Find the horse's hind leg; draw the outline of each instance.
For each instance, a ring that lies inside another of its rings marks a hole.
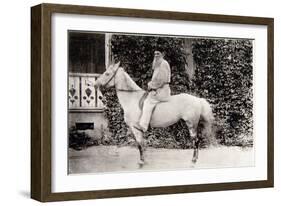
[[[140,155],[140,161],[139,163],[141,167],[144,163],[144,147],[143,132],[140,131],[133,127],[130,127],[137,143],[137,145]]]
[[[196,163],[198,158],[199,152],[199,141],[197,137],[195,138],[197,139],[193,140],[192,144],[193,142],[193,147],[194,149],[192,161],[194,163]]]
[[[192,141],[192,145],[194,150],[193,153],[192,162],[195,163],[196,163],[198,158],[199,152],[199,140],[197,134],[197,129],[194,127],[188,124],[187,124],[190,134],[190,136]]]

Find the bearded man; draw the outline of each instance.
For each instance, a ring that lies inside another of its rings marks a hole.
[[[158,48],[154,53],[154,59],[152,65],[153,72],[152,79],[148,84],[148,89],[149,93],[144,103],[142,114],[138,125],[136,125],[136,128],[144,132],[147,131],[149,123],[151,118],[152,112],[157,103],[167,101],[169,100],[170,94],[171,92],[169,84],[171,79],[171,72],[169,64],[164,58],[164,53],[162,49]]]

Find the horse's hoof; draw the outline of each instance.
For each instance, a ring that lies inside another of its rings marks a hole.
[[[145,163],[144,160],[140,160],[138,163],[139,167],[142,168]]]
[[[192,162],[194,165],[197,161],[197,159],[195,158],[194,159],[193,157]]]

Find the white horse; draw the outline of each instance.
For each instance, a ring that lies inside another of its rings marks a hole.
[[[214,139],[212,133],[212,124],[214,117],[210,105],[205,99],[196,97],[185,93],[176,95],[172,95],[168,102],[161,102],[157,104],[151,118],[150,125],[152,127],[166,127],[173,124],[182,119],[185,121],[188,127],[192,140],[194,151],[192,160],[193,164],[197,161],[198,157],[199,140],[197,136],[197,127],[200,119],[202,119],[204,123],[204,131],[201,133],[208,137],[211,143]],[[119,67],[120,61],[117,64],[109,66],[106,70],[97,80],[94,85],[96,87],[102,86],[107,87],[115,87],[119,101],[124,111],[124,119],[126,123],[131,130],[137,143],[140,154],[140,164],[144,164],[144,154],[143,156],[144,146],[143,133],[134,127],[138,122],[142,111],[139,106],[140,99],[142,98],[145,93],[130,77],[124,70],[122,67]]]

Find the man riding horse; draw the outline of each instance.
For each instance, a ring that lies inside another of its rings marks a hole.
[[[185,93],[170,96],[170,90],[169,85],[171,77],[170,68],[169,64],[164,58],[163,50],[156,49],[154,55],[155,55],[152,67],[154,69],[152,79],[148,84],[150,91],[147,98],[144,103],[144,107],[143,112],[140,108],[141,100],[145,95],[146,92],[139,87],[122,67],[120,67],[120,62],[109,66],[103,74],[95,81],[94,86],[96,87],[103,86],[107,88],[111,87],[115,87],[118,99],[124,112],[124,121],[131,130],[140,153],[140,159],[139,164],[143,165],[145,161],[144,154],[144,143],[143,132],[146,131],[149,125],[154,128],[160,128],[167,127],[181,120],[185,121],[188,128],[193,145],[194,150],[192,160],[194,164],[198,158],[200,140],[197,136],[197,129],[200,118],[202,120],[203,126],[201,132],[206,139],[210,142],[216,142],[215,137],[212,131],[212,126],[214,118],[211,106],[204,98],[201,98]],[[159,104],[155,107],[158,102]]]
[[[154,59],[152,65],[153,72],[152,79],[148,84],[148,89],[149,93],[146,99],[145,98],[142,114],[140,118],[139,123],[134,127],[143,132],[147,131],[148,127],[154,107],[160,102],[164,102],[169,100],[171,91],[169,85],[171,78],[171,72],[169,64],[164,58],[164,53],[163,48],[159,47],[155,50],[154,55]]]

